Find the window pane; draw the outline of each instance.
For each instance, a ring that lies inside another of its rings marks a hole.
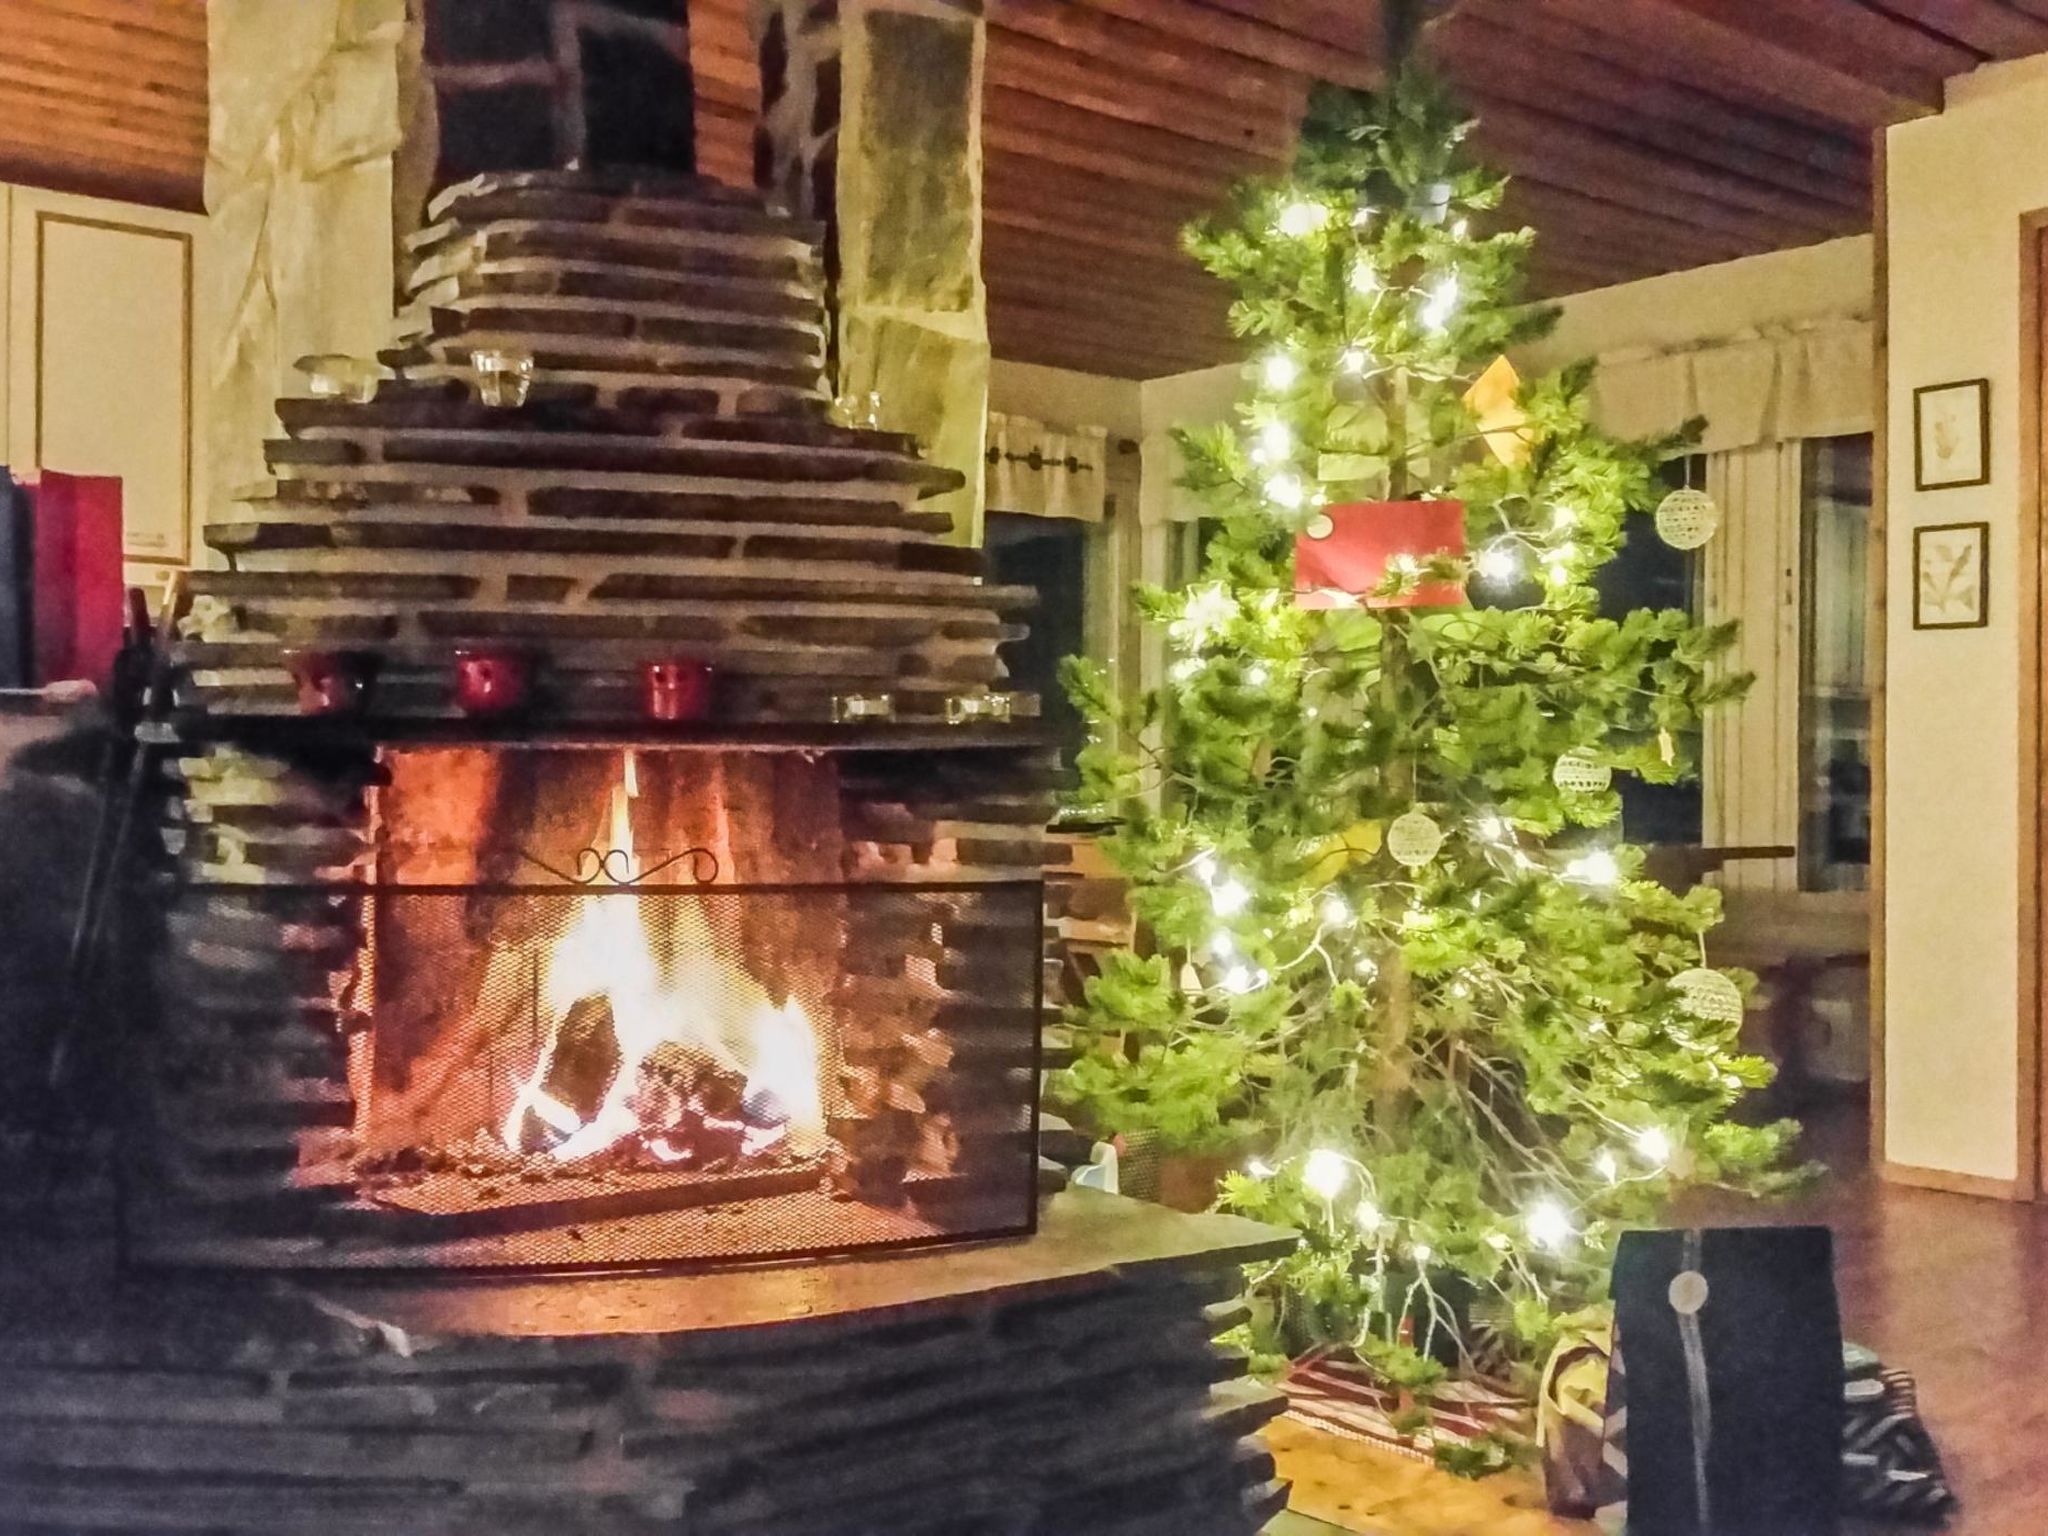
[[[1866,889],[1870,856],[1871,736],[1869,542],[1872,478],[1869,436],[1818,439],[1806,445],[1803,476],[1800,743],[1800,885],[1807,891]]]

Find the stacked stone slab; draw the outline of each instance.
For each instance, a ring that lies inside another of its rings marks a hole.
[[[1190,1217],[1079,1191],[1058,1199],[1038,1240],[982,1254],[972,1267],[938,1254],[850,1265],[830,1284],[792,1272],[545,1285],[388,1287],[355,1293],[295,1285],[117,1277],[103,1249],[47,1239],[0,1253],[0,1528],[26,1536],[204,1532],[208,1536],[657,1536],[1252,1536],[1285,1497],[1265,1449],[1249,1437],[1283,1402],[1245,1379],[1243,1358],[1211,1342],[1243,1314],[1229,1301],[1241,1263],[1285,1252],[1290,1236],[1230,1217]]]
[[[1038,866],[1052,771],[1023,728],[944,728],[947,699],[987,692],[1004,674],[996,653],[1035,594],[981,582],[981,554],[944,541],[948,519],[916,510],[920,498],[958,483],[900,436],[834,424],[821,382],[824,330],[815,230],[769,211],[754,196],[684,178],[592,171],[485,175],[441,194],[413,242],[411,334],[382,360],[392,375],[369,402],[313,397],[279,402],[286,435],[268,448],[274,479],[206,529],[231,569],[193,573],[194,610],[177,645],[181,747],[170,756],[166,825],[177,880],[150,1077],[157,1133],[137,1177],[156,1255],[251,1263],[349,1262],[329,1219],[351,1194],[355,1092],[345,1068],[350,1036],[369,1027],[360,973],[365,903],[342,890],[373,872],[370,807],[380,739],[462,727],[452,699],[453,658],[465,646],[513,646],[536,658],[537,699],[509,736],[641,731],[641,666],[677,656],[710,662],[721,679],[711,734],[804,730],[822,752],[861,737],[831,724],[837,695],[891,693],[906,731],[925,721],[939,751],[863,753],[848,777],[849,879],[921,882],[1011,879]],[[988,1052],[936,1073],[898,1030],[854,1039],[842,1132],[861,1164],[860,1189],[895,1200],[921,1167],[926,1199],[944,1198],[933,1158],[984,1168],[1020,1133],[988,1109],[1021,1070]],[[341,729],[301,720],[286,660],[293,649],[367,653],[381,668],[368,715]],[[488,350],[532,357],[532,390],[524,406],[491,406],[480,400],[473,358]],[[954,937],[971,904],[934,922],[933,977],[986,937]],[[860,965],[905,962],[862,947]]]
[[[452,654],[474,643],[531,647],[540,660],[544,709],[555,719],[619,720],[636,714],[641,663],[688,656],[719,668],[725,716],[748,721],[825,721],[836,694],[892,692],[901,718],[942,718],[948,696],[985,690],[1004,675],[996,652],[1032,593],[982,583],[980,554],[943,542],[947,519],[915,510],[921,497],[958,486],[958,474],[926,464],[906,437],[833,424],[822,390],[823,323],[814,230],[765,211],[754,196],[685,181],[538,172],[472,180],[432,204],[434,223],[414,237],[413,295],[424,332],[385,359],[396,375],[371,403],[301,398],[280,403],[287,436],[269,445],[273,480],[205,532],[233,569],[194,574],[198,616],[184,642],[188,704],[215,716],[290,712],[294,700],[283,657],[289,647],[364,649],[383,659],[376,713],[407,718],[449,714]],[[478,351],[518,352],[534,359],[533,395],[523,408],[498,410],[475,399],[472,359]]]

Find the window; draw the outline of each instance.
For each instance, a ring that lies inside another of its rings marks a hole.
[[[1086,739],[1086,725],[1061,686],[1058,669],[1064,657],[1098,653],[1089,646],[1089,581],[1090,545],[1102,525],[990,510],[986,515],[985,543],[992,582],[1035,586],[1039,595],[1039,605],[1028,617],[1029,633],[1022,639],[1004,644],[999,652],[1010,673],[1005,688],[1041,696],[1043,723],[1060,744],[1064,760],[1071,763]]]
[[[1813,440],[1805,445],[1802,470],[1799,743],[1799,885],[1806,891],[1864,890],[1868,886],[1871,834],[1871,715],[1869,541],[1872,488],[1872,443],[1868,435]]]

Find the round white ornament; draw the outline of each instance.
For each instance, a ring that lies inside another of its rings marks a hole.
[[[1559,756],[1554,766],[1552,778],[1557,788],[1571,793],[1594,794],[1604,792],[1611,786],[1613,773],[1612,768],[1587,751],[1575,750]]]
[[[1734,982],[1721,972],[1702,967],[1686,970],[1672,979],[1672,985],[1684,1010],[1695,1017],[1708,1022],[1725,1025],[1739,1025],[1744,1018],[1745,1006],[1741,991]]]
[[[1326,513],[1317,513],[1306,525],[1304,530],[1308,538],[1319,541],[1326,539],[1334,532],[1334,522]]]
[[[1706,492],[1691,488],[1681,488],[1670,493],[1660,504],[1655,513],[1655,527],[1661,539],[1673,548],[1687,550],[1699,548],[1711,540],[1720,527],[1721,515],[1719,508]]]
[[[1675,1312],[1682,1316],[1693,1316],[1702,1311],[1709,1298],[1710,1287],[1706,1277],[1698,1271],[1688,1270],[1675,1275],[1668,1288],[1668,1299]]]
[[[1385,843],[1388,852],[1402,866],[1413,869],[1427,865],[1440,850],[1444,837],[1441,827],[1428,815],[1420,811],[1410,811],[1395,819],[1388,828]]]

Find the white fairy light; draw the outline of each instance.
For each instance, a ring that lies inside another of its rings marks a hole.
[[[1383,1227],[1385,1219],[1382,1211],[1373,1200],[1366,1198],[1359,1201],[1353,1212],[1353,1223],[1362,1234],[1370,1235],[1376,1233]]]
[[[1594,1170],[1608,1183],[1619,1182],[1619,1166],[1612,1151],[1603,1150],[1594,1158]]]
[[[1451,230],[1454,237],[1461,240],[1468,237],[1470,229],[1469,220],[1460,218],[1453,223]]]
[[[1351,277],[1351,285],[1355,292],[1362,295],[1371,295],[1377,293],[1383,285],[1377,269],[1368,258],[1360,257],[1353,266]]]
[[[1361,203],[1354,208],[1351,220],[1351,224],[1354,229],[1363,229],[1369,226],[1376,212],[1370,204]]]
[[[1513,1246],[1512,1240],[1505,1232],[1494,1232],[1487,1237],[1486,1241],[1489,1247],[1500,1253],[1507,1253]]]
[[[1426,329],[1440,332],[1447,328],[1458,303],[1460,294],[1458,278],[1453,274],[1445,277],[1430,295],[1421,309],[1419,318]]]
[[[1530,1237],[1538,1246],[1554,1252],[1562,1250],[1575,1234],[1575,1230],[1567,1213],[1555,1200],[1545,1199],[1533,1206],[1525,1215],[1525,1225]]]
[[[1224,961],[1233,958],[1235,954],[1235,946],[1232,937],[1226,932],[1219,931],[1210,939],[1209,948],[1211,956],[1218,961]]]
[[[1175,664],[1171,670],[1171,676],[1175,682],[1185,684],[1194,681],[1203,672],[1203,663],[1197,658],[1187,658]]]
[[[1193,859],[1189,867],[1205,884],[1212,883],[1218,868],[1214,853],[1204,850]]]
[[[1264,488],[1266,497],[1275,504],[1289,510],[1298,510],[1306,504],[1307,489],[1300,476],[1290,472],[1274,476],[1266,481]]]
[[[1568,529],[1575,525],[1578,515],[1575,509],[1568,505],[1559,504],[1553,509],[1552,528],[1558,531]]]
[[[1324,228],[1330,219],[1330,210],[1324,205],[1305,199],[1297,199],[1283,207],[1276,220],[1276,226],[1281,234],[1294,239],[1306,238]]]
[[[1490,584],[1506,584],[1514,578],[1519,569],[1519,562],[1511,548],[1504,544],[1494,544],[1482,551],[1476,562],[1477,573]]]
[[[1275,1169],[1261,1158],[1252,1157],[1245,1166],[1245,1171],[1249,1176],[1259,1179],[1269,1179],[1274,1176]]]
[[[1650,1126],[1638,1132],[1634,1142],[1636,1151],[1647,1162],[1660,1168],[1668,1164],[1674,1150],[1669,1134],[1660,1127]]]
[[[1418,1265],[1426,1265],[1433,1259],[1433,1249],[1426,1243],[1415,1243],[1411,1250],[1412,1257]]]
[[[1256,989],[1257,983],[1250,969],[1242,964],[1238,964],[1231,967],[1222,980],[1221,984],[1224,989],[1232,994],[1242,996]]]
[[[1378,967],[1375,961],[1369,957],[1361,957],[1356,963],[1354,969],[1359,976],[1368,980],[1374,978],[1378,972]]]
[[[1333,927],[1342,926],[1351,920],[1352,914],[1349,906],[1340,896],[1332,895],[1324,900],[1321,909],[1322,920],[1327,925]]]
[[[1277,391],[1291,390],[1300,377],[1300,366],[1292,356],[1284,352],[1275,352],[1267,358],[1264,365],[1264,378],[1268,387]]]
[[[1596,848],[1571,861],[1565,871],[1568,878],[1593,886],[1610,887],[1618,883],[1621,876],[1620,866],[1611,851]]]
[[[1211,894],[1213,907],[1218,916],[1226,918],[1235,916],[1243,912],[1250,903],[1252,892],[1245,884],[1233,877],[1213,886]]]
[[[1269,461],[1285,460],[1292,452],[1294,445],[1293,432],[1286,422],[1275,421],[1267,424],[1261,431],[1259,437],[1259,446]]]
[[[1350,1166],[1342,1155],[1328,1148],[1317,1148],[1305,1159],[1302,1171],[1302,1183],[1326,1202],[1332,1202],[1343,1189],[1350,1176]]]
[[[1344,372],[1352,374],[1364,374],[1371,357],[1363,347],[1353,346],[1345,349],[1340,355],[1339,360],[1340,366]]]
[[[1227,624],[1238,617],[1237,601],[1221,583],[1215,583],[1190,590],[1182,610],[1182,616],[1172,627],[1173,638],[1188,646],[1197,649],[1209,641]]]
[[[1264,687],[1270,679],[1270,671],[1263,665],[1255,665],[1246,674],[1248,683],[1255,687]]]
[[[1481,837],[1489,841],[1498,842],[1506,840],[1511,829],[1509,823],[1497,813],[1487,813],[1479,818],[1475,824],[1476,829]]]

